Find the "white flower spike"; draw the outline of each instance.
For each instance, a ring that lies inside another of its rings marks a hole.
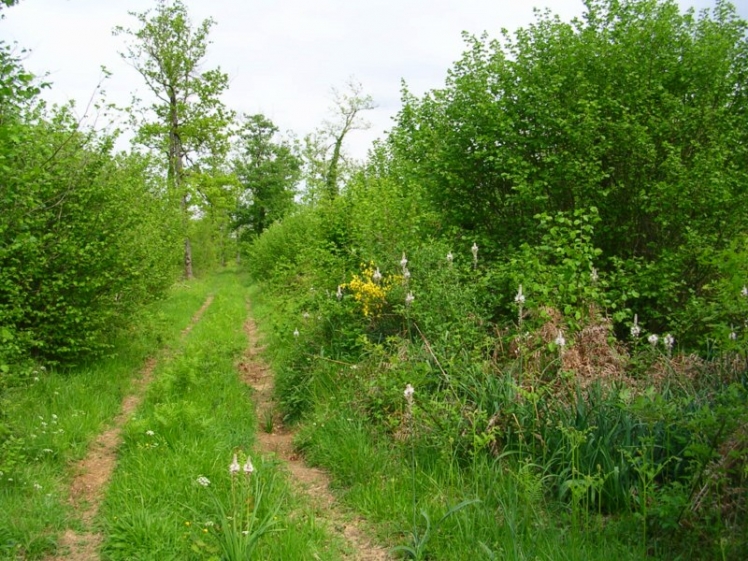
[[[407,296],[406,294],[405,302],[406,306],[410,306],[413,302],[415,298],[414,297],[412,293],[413,292],[408,292]]]
[[[674,344],[675,340],[673,336],[669,333],[665,335],[663,339],[663,343],[667,350],[670,351],[673,349]]]
[[[452,265],[454,257],[451,251],[447,254],[446,258],[449,265]]]
[[[518,292],[514,299],[515,303],[519,304],[520,305],[524,304],[525,300],[525,296],[523,293],[523,289],[521,284],[519,288]]]
[[[402,257],[400,261],[400,264],[403,270],[405,270],[408,262],[405,252],[403,252]]]
[[[648,338],[648,342],[654,347],[656,346],[659,340],[659,339],[658,335],[654,334],[651,334]]]
[[[557,338],[555,339],[555,343],[558,347],[563,348],[565,347],[566,343],[566,341],[563,335],[563,331],[559,331]]]
[[[471,251],[473,255],[473,258],[474,264],[478,265],[477,264],[477,260],[479,248],[475,242],[474,242],[471,248]]]
[[[249,476],[253,473],[255,469],[253,465],[249,456],[247,456],[247,459],[243,467],[243,471],[245,475]]]
[[[336,295],[338,301],[341,301],[343,296],[342,287],[339,285],[338,284]]]
[[[631,333],[632,337],[636,338],[641,334],[641,330],[639,326],[638,325],[638,316],[636,313],[634,319],[634,324],[631,329]]]
[[[233,460],[229,467],[229,471],[232,476],[238,473],[240,469],[240,467],[238,461],[237,454],[233,454]]]
[[[372,276],[372,280],[376,283],[378,284],[382,279],[382,275],[378,268],[376,268],[376,269]]]
[[[404,391],[404,396],[406,400],[409,404],[412,404],[413,400],[414,391],[414,387],[409,383],[408,382]]]

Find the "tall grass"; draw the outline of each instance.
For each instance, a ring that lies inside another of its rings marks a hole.
[[[465,500],[480,500],[456,513],[429,534],[428,547],[398,550],[414,558],[462,559],[479,551],[487,558],[533,558],[574,559],[619,558],[740,559],[748,544],[745,500],[748,396],[743,359],[685,357],[645,342],[627,349],[614,341],[611,325],[592,305],[567,328],[563,346],[556,342],[565,317],[553,308],[521,309],[514,325],[500,329],[487,318],[478,295],[489,278],[473,268],[457,273],[455,264],[439,257],[439,246],[409,255],[415,275],[390,291],[376,314],[366,314],[354,292],[340,298],[315,268],[296,276],[294,289],[279,291],[272,282],[264,284],[256,309],[278,372],[277,396],[289,420],[300,421],[299,449],[332,473],[344,499],[380,525],[381,537],[396,546],[421,540],[427,520],[435,521]],[[415,436],[408,436],[403,392],[407,383],[416,387]],[[403,299],[406,291],[417,295],[410,307]],[[413,451],[403,445],[413,440]]]

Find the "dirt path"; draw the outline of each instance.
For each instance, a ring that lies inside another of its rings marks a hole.
[[[360,561],[383,561],[390,559],[386,549],[372,543],[366,536],[362,529],[363,519],[356,517],[342,509],[329,489],[330,479],[324,471],[306,465],[300,457],[294,452],[292,444],[294,433],[284,427],[272,399],[274,383],[272,372],[260,355],[265,348],[259,345],[259,337],[256,325],[250,316],[245,324],[245,328],[249,341],[249,346],[244,359],[239,366],[243,380],[255,390],[254,396],[258,421],[261,428],[258,432],[257,440],[260,452],[273,454],[285,461],[293,483],[298,490],[308,496],[318,511],[318,518],[327,524],[330,529],[341,534],[349,545],[350,553],[348,559]],[[265,432],[264,428],[268,417],[272,416],[272,433]]]
[[[59,540],[57,556],[49,557],[48,561],[60,560],[73,561],[96,561],[100,558],[98,552],[104,537],[92,527],[104,495],[104,489],[111,477],[116,465],[117,450],[121,442],[121,430],[140,404],[150,381],[157,362],[156,358],[149,358],[134,383],[132,393],[124,398],[119,414],[113,419],[111,427],[97,437],[84,458],[77,463],[74,469],[75,474],[70,487],[69,500],[74,510],[79,513],[84,530],[80,532],[68,528]],[[181,333],[183,339],[198,322],[213,300],[213,296],[209,296],[198,311],[193,316],[188,325]]]

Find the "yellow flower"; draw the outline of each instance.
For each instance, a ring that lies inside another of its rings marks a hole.
[[[355,274],[350,282],[341,286],[351,291],[355,300],[362,306],[362,312],[365,317],[375,317],[380,315],[387,299],[387,295],[393,284],[394,277],[390,276],[383,277],[375,276],[378,271],[371,263],[367,265],[362,264],[362,273],[360,276]]]

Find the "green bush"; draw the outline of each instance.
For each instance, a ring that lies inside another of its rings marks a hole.
[[[69,361],[85,353],[103,349],[106,335],[124,320],[131,310],[160,295],[174,279],[172,254],[175,248],[171,213],[158,196],[159,181],[151,175],[148,159],[135,155],[112,155],[113,137],[81,129],[68,106],[49,111],[30,94],[23,103],[4,101],[0,142],[0,270],[0,366],[12,363],[29,354],[49,361]],[[26,81],[10,73],[2,75],[3,87],[14,91],[25,87]]]

